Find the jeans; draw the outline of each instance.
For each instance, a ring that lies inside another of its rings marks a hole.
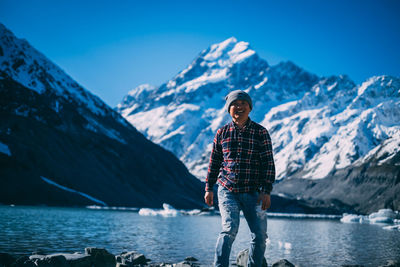
[[[251,232],[251,241],[250,245],[248,266],[257,267],[261,267],[266,247],[267,231],[267,212],[261,209],[261,205],[257,205],[257,202],[259,193],[255,192],[249,193],[232,193],[227,189],[220,185],[218,186],[218,199],[222,222],[222,229],[218,237],[214,262],[214,266],[218,267],[222,266],[227,267],[229,266],[229,259],[232,245],[239,229],[240,216],[241,209]]]

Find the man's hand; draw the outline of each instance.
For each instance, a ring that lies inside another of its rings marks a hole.
[[[261,206],[262,210],[268,210],[266,209],[270,208],[271,204],[271,199],[269,194],[260,193],[258,199],[257,204],[259,204],[261,200],[262,204]]]
[[[204,197],[205,201],[205,203],[209,206],[213,206],[213,192],[206,192]]]

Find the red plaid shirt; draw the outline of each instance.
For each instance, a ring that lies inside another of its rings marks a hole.
[[[267,130],[262,126],[249,119],[244,127],[241,131],[232,121],[218,130],[214,139],[206,181],[206,191],[211,191],[216,182],[233,192],[238,193],[257,191],[261,191],[268,194],[272,191],[272,184],[275,180],[275,169],[271,139]]]

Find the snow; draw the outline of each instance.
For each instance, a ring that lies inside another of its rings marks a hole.
[[[381,144],[376,147],[370,151],[362,158],[356,162],[355,161],[355,165],[360,165],[366,162],[375,157],[379,159],[380,159],[377,165],[381,165],[386,163],[396,155],[400,150],[400,131],[394,133],[391,137],[386,140]]]
[[[232,37],[224,41],[219,44],[216,44],[211,46],[211,50],[204,58],[205,60],[210,61],[214,61],[221,57],[224,51],[230,47],[231,45],[237,42],[236,38]]]
[[[85,126],[85,128],[96,133],[100,132],[101,133],[107,136],[112,139],[116,140],[121,143],[126,144],[127,142],[121,137],[120,136],[119,132],[111,128],[105,127],[101,124],[95,119],[91,117],[87,116],[85,116],[85,117],[88,122]]]
[[[264,85],[268,80],[268,79],[269,78],[265,77],[262,82],[261,82],[253,87],[256,89],[258,89]]]
[[[5,144],[1,142],[0,143],[0,153],[6,154],[6,155],[10,156],[12,155],[8,146]]]
[[[370,215],[366,216],[362,215],[348,214],[343,214],[343,217],[339,220],[343,223],[359,223],[380,224],[384,224],[384,229],[393,230],[400,230],[400,214],[398,211],[394,211],[390,209],[381,209],[377,212],[371,213]],[[392,224],[394,225],[387,226],[387,224]]]
[[[376,79],[372,78],[370,79],[365,82],[358,88],[358,93],[357,91],[358,96],[361,96],[373,83],[374,85],[375,80]],[[356,101],[356,100],[357,99],[353,100]]]
[[[51,185],[55,186],[63,190],[74,193],[78,194],[92,201],[104,206],[106,206],[108,205],[104,202],[89,195],[85,193],[69,188],[61,185],[49,179],[42,176],[41,175],[41,179],[47,183]]]
[[[255,54],[255,51],[253,50],[248,49],[248,46],[249,44],[245,42],[240,42],[235,45],[235,46],[228,54],[230,57],[233,64],[239,63],[245,59],[250,57]]]
[[[29,44],[26,40],[17,38],[1,24],[0,26],[0,45],[3,49],[3,56],[0,57],[0,70],[5,72],[16,81],[28,88],[41,94],[45,92],[50,87],[54,93],[69,100],[73,99],[79,103],[88,107],[93,113],[105,116],[105,111],[106,105],[96,96],[84,89],[59,67],[53,63],[45,56]]]
[[[184,93],[189,93],[208,83],[216,83],[223,80],[227,78],[227,69],[215,69],[217,70],[212,70],[208,73],[206,73],[203,75],[199,77],[181,85],[181,86],[177,87],[176,91],[180,91],[184,89]],[[167,93],[169,94],[175,91],[172,90]]]

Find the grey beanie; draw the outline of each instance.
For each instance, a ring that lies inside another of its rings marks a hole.
[[[250,107],[250,110],[252,110],[252,101],[250,97],[245,91],[240,90],[236,90],[231,92],[225,97],[226,103],[225,107],[227,108],[228,114],[231,104],[236,100],[243,100],[247,101]]]

